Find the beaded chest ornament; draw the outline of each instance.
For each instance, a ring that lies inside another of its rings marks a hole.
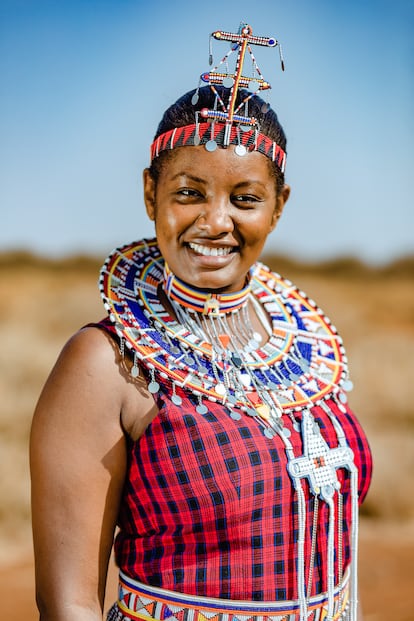
[[[151,146],[151,161],[164,151],[181,146],[197,146],[201,144],[209,151],[213,151],[219,146],[224,148],[235,144],[235,154],[243,156],[250,151],[259,151],[271,159],[283,173],[286,162],[286,153],[278,144],[260,132],[260,125],[257,119],[249,115],[249,101],[260,91],[268,91],[272,86],[264,79],[252,50],[253,45],[279,49],[282,71],[284,66],[280,43],[273,37],[261,37],[253,36],[251,26],[242,22],[237,33],[222,31],[216,31],[211,34],[210,43],[209,64],[213,65],[213,59],[211,43],[212,39],[230,43],[230,49],[216,67],[200,76],[200,83],[192,98],[193,105],[197,104],[199,97],[199,89],[202,84],[209,85],[214,95],[214,104],[213,109],[204,108],[195,112],[195,124],[177,127],[166,132],[157,137]],[[251,75],[243,75],[246,54],[247,52],[251,60]],[[240,88],[249,90],[236,108],[236,100]],[[229,91],[226,103],[224,96],[219,94],[216,86],[222,86]],[[269,108],[269,104],[264,102],[262,112],[265,114]],[[229,62],[235,56],[233,72],[229,67]]]
[[[318,499],[329,506],[328,565],[328,620],[333,616],[335,579],[334,568],[335,530],[341,528],[342,497],[337,472],[341,468],[348,469],[351,478],[353,559],[351,575],[352,599],[349,619],[356,619],[356,565],[358,496],[356,467],[342,428],[328,404],[332,400],[345,413],[346,391],[352,388],[347,369],[347,361],[341,339],[329,320],[311,299],[293,285],[258,262],[252,267],[247,284],[240,292],[217,295],[194,289],[174,276],[165,264],[155,239],[140,241],[115,250],[108,258],[101,271],[100,288],[104,303],[121,343],[121,350],[129,349],[133,359],[132,376],[137,377],[141,366],[149,376],[148,389],[153,395],[167,386],[174,404],[181,405],[184,394],[190,393],[199,401],[196,410],[201,415],[207,414],[209,401],[220,402],[231,418],[239,421],[244,414],[254,418],[270,441],[276,434],[282,439],[288,459],[288,470],[297,493],[299,517],[298,558],[298,595],[301,611],[301,619],[305,619],[312,578],[310,573],[306,581],[304,551],[306,527],[306,500],[301,481],[306,479],[315,499],[315,521],[318,513]],[[338,440],[338,447],[331,449],[323,438],[311,412],[314,405],[323,408],[333,424]],[[268,327],[268,340],[261,346],[261,336],[253,330],[249,317],[249,304]],[[291,431],[283,425],[284,414],[292,419],[294,429],[303,438],[303,454],[296,456],[290,438]],[[166,294],[174,314],[159,301],[162,290]],[[334,495],[338,498],[338,516],[335,515]]]

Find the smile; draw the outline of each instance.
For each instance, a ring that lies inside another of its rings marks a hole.
[[[210,247],[190,242],[189,247],[195,252],[202,255],[207,256],[224,256],[228,255],[233,251],[233,247]]]

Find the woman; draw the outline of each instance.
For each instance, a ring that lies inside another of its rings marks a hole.
[[[156,239],[139,241],[115,251],[102,267],[100,288],[109,319],[80,330],[65,346],[44,388],[34,416],[31,444],[37,599],[42,621],[101,620],[107,571],[116,525],[115,555],[121,571],[119,599],[108,614],[108,620],[213,618],[334,619],[357,619],[356,579],[357,507],[367,492],[372,467],[365,435],[347,405],[345,390],[350,388],[344,351],[337,333],[323,313],[301,291],[257,262],[267,237],[276,225],[291,191],[284,181],[286,138],[275,113],[258,96],[229,84],[206,86],[186,94],[165,112],[151,149],[152,163],[144,172],[144,197],[148,215],[155,223]]]

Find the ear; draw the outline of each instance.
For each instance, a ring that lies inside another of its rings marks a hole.
[[[289,198],[291,189],[289,185],[285,184],[277,196],[275,209],[272,216],[271,227],[272,232],[276,226],[279,219],[283,211],[284,207],[286,203]]]
[[[148,167],[143,172],[144,201],[145,203],[147,214],[150,220],[154,221],[155,217],[155,193],[156,188],[154,180],[151,176]]]

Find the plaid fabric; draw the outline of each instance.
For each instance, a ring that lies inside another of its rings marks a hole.
[[[116,560],[121,569],[133,579],[174,591],[216,598],[264,601],[295,599],[297,595],[297,547],[298,525],[297,502],[286,467],[287,460],[281,439],[277,436],[270,440],[264,436],[257,423],[246,415],[239,421],[233,421],[221,404],[208,402],[209,412],[204,415],[196,413],[196,400],[180,391],[183,402],[179,407],[171,403],[166,386],[158,395],[159,414],[138,442],[128,442],[128,470],[119,519],[120,530],[115,543]],[[371,455],[365,436],[352,413],[342,414],[332,401],[330,406],[340,420],[355,457],[355,463],[359,471],[359,493],[361,502],[368,490],[371,474]],[[320,501],[320,508],[312,594],[324,592],[327,588],[326,568],[328,513],[326,505]],[[350,558],[350,488],[347,472],[338,472],[344,498],[343,515],[343,552],[336,554],[335,572],[338,576],[338,559],[342,559],[343,571],[348,566]],[[337,446],[337,438],[330,419],[322,409],[315,407],[313,413],[321,428],[322,434],[331,447]],[[314,500],[306,490],[307,519],[306,558],[310,558]],[[284,423],[292,431],[290,439],[298,456],[302,451],[300,434],[293,430],[291,420],[286,415]]]

